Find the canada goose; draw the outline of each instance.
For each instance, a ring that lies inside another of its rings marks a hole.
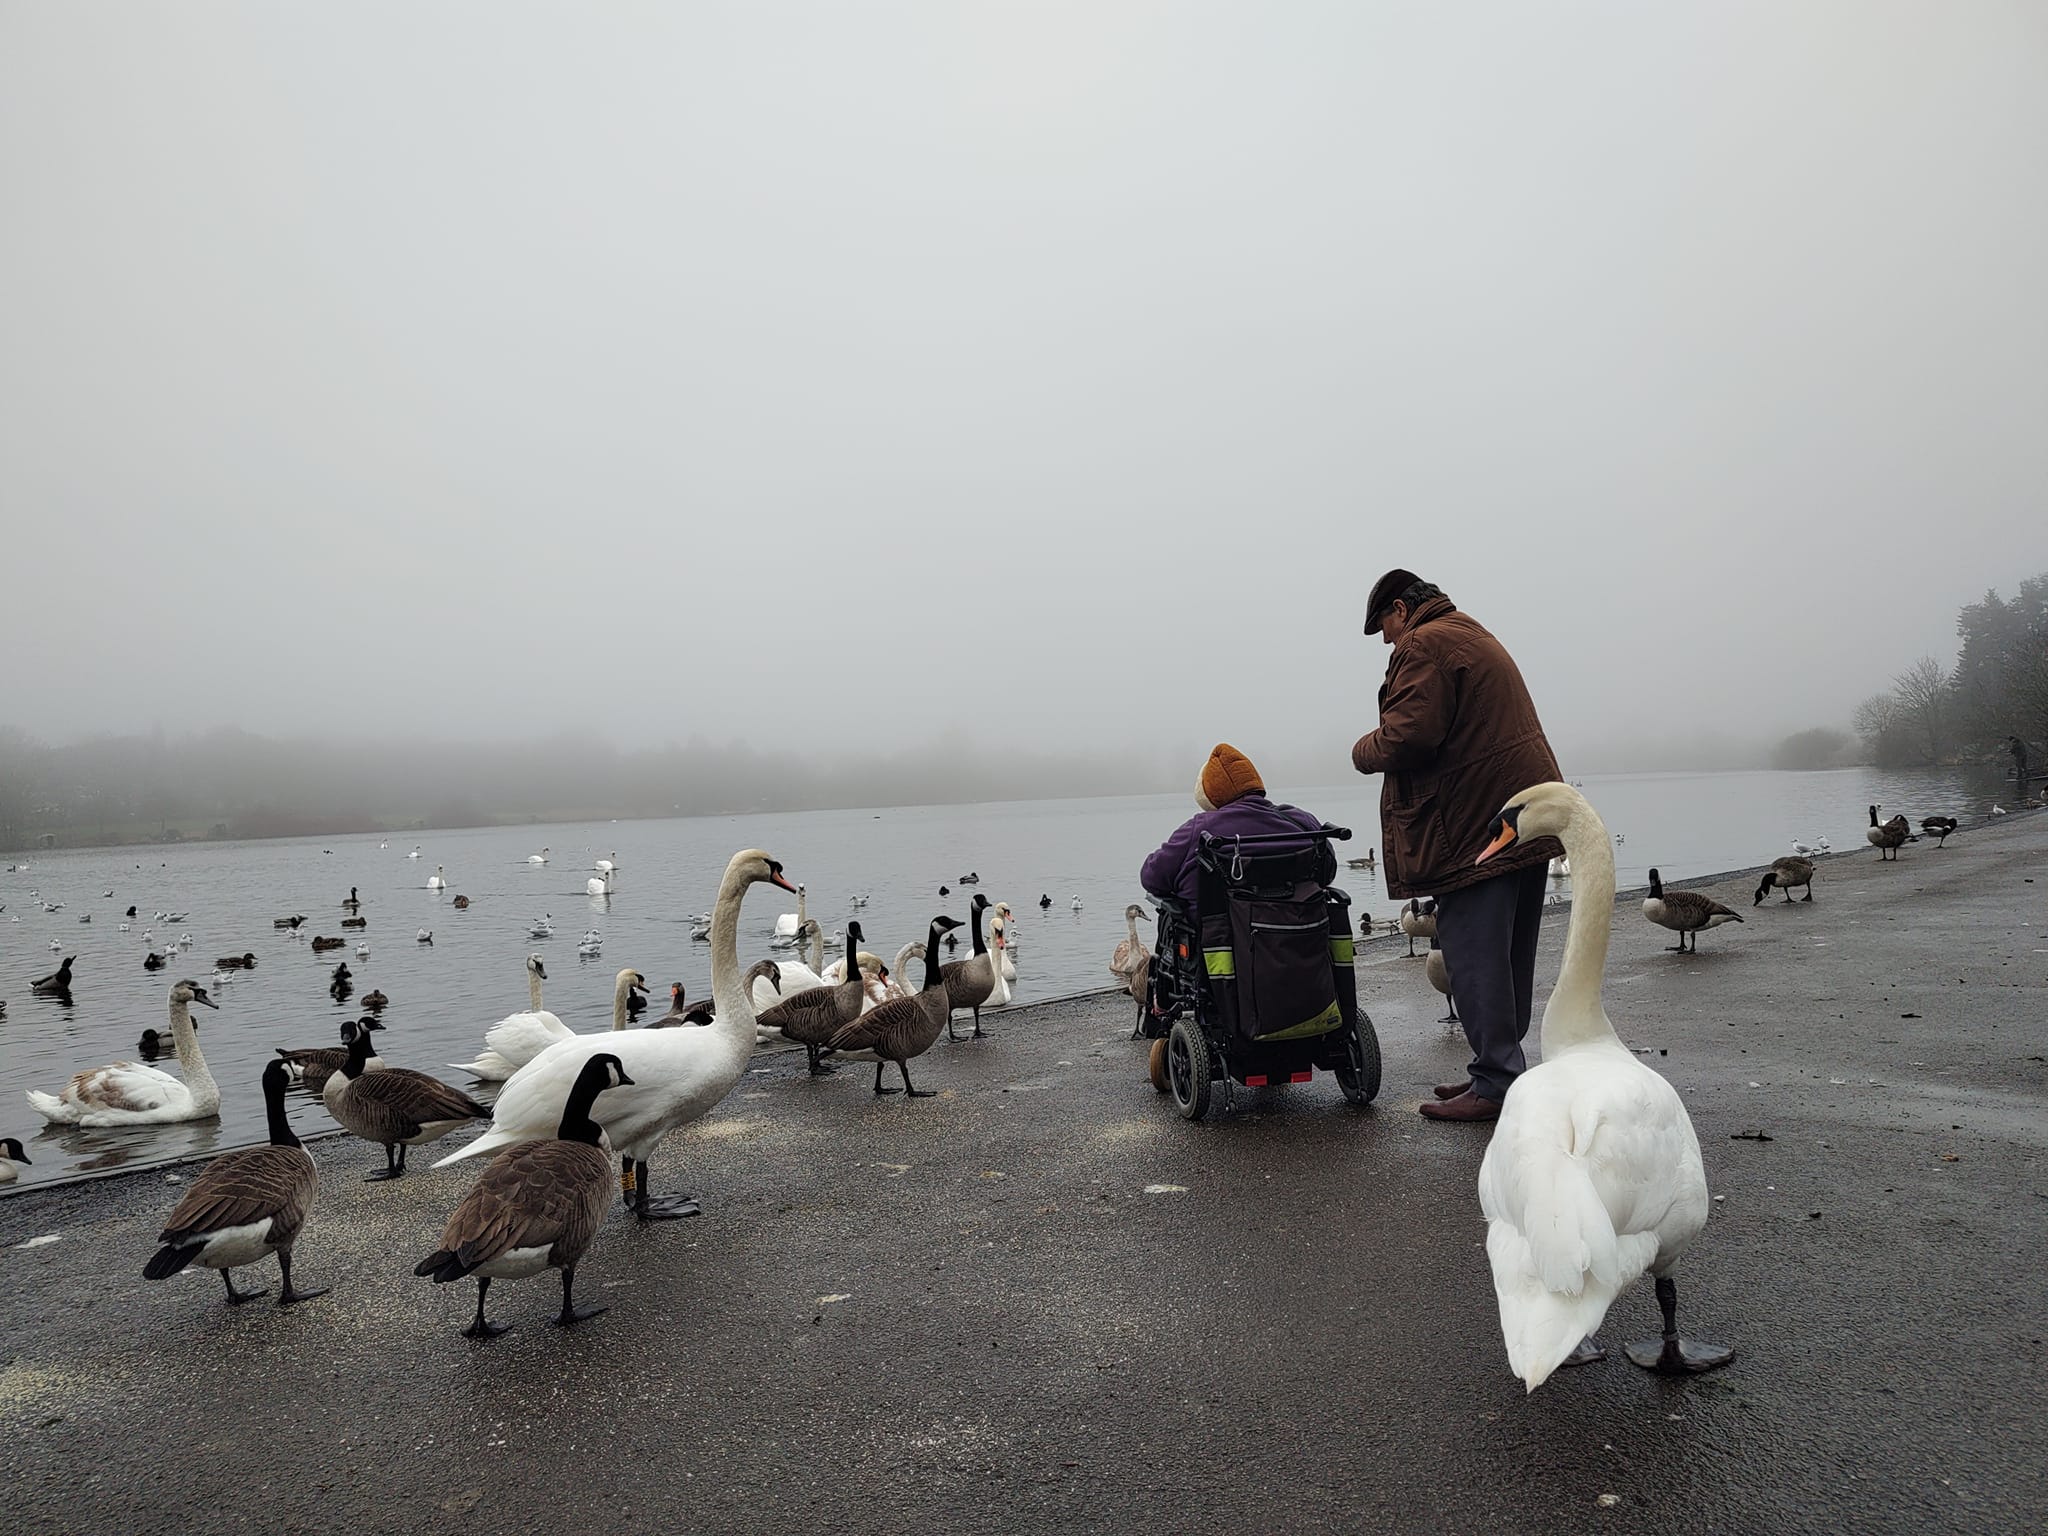
[[[598,1096],[610,1089],[633,1085],[618,1056],[604,1052],[586,1060],[572,1085],[555,1138],[526,1141],[501,1151],[484,1170],[443,1226],[439,1248],[416,1265],[414,1273],[444,1284],[474,1274],[478,1281],[476,1315],[463,1336],[484,1339],[504,1333],[511,1325],[488,1323],[484,1303],[491,1280],[524,1278],[550,1266],[562,1271],[562,1306],[554,1321],[566,1326],[601,1314],[606,1306],[576,1308],[572,1296],[575,1268],[602,1225],[611,1201],[611,1148],[590,1112]]]
[[[346,943],[346,939],[339,937],[329,937],[316,935],[311,942],[311,948],[314,953],[322,953],[343,947]]]
[[[623,1161],[621,1187],[641,1220],[666,1219],[695,1214],[697,1202],[685,1196],[654,1198],[649,1192],[649,1159],[666,1131],[704,1115],[719,1103],[746,1072],[756,1040],[756,1015],[741,981],[737,951],[738,918],[746,890],[753,883],[769,883],[794,893],[778,862],[759,849],[736,852],[723,875],[715,908],[711,962],[716,1018],[704,1029],[639,1030],[576,1038],[551,1046],[509,1080],[497,1098],[490,1129],[437,1164],[441,1166],[540,1135],[559,1122],[568,1093],[583,1064],[592,1054],[618,1054],[634,1085],[609,1095],[599,1117]]]
[[[527,856],[526,863],[530,865],[543,865],[549,863],[549,855],[551,851],[549,847],[544,846],[539,853]]]
[[[1936,815],[1923,818],[1921,825],[1923,833],[1937,838],[1937,848],[1945,847],[1945,838],[1959,829],[1960,823],[1956,818]]]
[[[103,1127],[171,1123],[211,1118],[218,1113],[221,1094],[202,1057],[190,1011],[191,1002],[213,1009],[217,1006],[198,982],[181,979],[168,991],[169,1027],[184,1080],[143,1064],[119,1062],[77,1073],[58,1096],[31,1089],[27,1095],[30,1104],[51,1123]]]
[[[154,951],[146,952],[143,964],[145,971],[153,972],[165,968],[168,959],[163,955]]]
[[[444,866],[437,865],[436,873],[426,881],[426,888],[430,890],[445,890],[446,884]]]
[[[970,1038],[982,1038],[984,1034],[979,1016],[982,1006],[999,1006],[1009,1000],[1000,972],[1000,938],[996,951],[992,953],[984,936],[982,915],[989,903],[978,893],[971,905],[973,956],[967,960],[947,963],[942,968],[948,1002],[946,1029],[949,1040],[958,1040],[952,1026],[952,1012],[964,1006],[971,1010],[975,1024]],[[956,922],[951,922],[949,928],[961,926]]]
[[[1438,933],[1437,920],[1437,903],[1433,898],[1426,901],[1412,897],[1400,910],[1397,919],[1400,931],[1409,938],[1408,958],[1415,958],[1413,943],[1416,938],[1435,939]]]
[[[866,997],[865,978],[857,963],[845,965],[846,979],[836,986],[819,986],[785,995],[777,1004],[758,1015],[757,1026],[776,1029],[783,1037],[805,1046],[809,1071],[814,1075],[830,1070],[820,1060],[820,1049],[840,1027],[861,1015]],[[848,922],[848,941],[857,962],[858,946],[863,936],[859,922]]]
[[[964,886],[971,885],[976,885],[980,883],[980,878],[977,872],[971,872],[967,875],[958,878],[957,883]]]
[[[1808,902],[1813,901],[1812,884],[1815,866],[1812,860],[1804,857],[1789,856],[1777,859],[1763,874],[1752,905],[1761,904],[1769,890],[1775,887],[1783,890],[1786,903],[1791,903],[1790,888],[1804,886],[1806,893],[1803,899]]]
[[[933,1092],[914,1088],[906,1063],[930,1049],[941,1031],[950,1027],[952,1009],[945,978],[936,957],[942,933],[960,925],[958,920],[942,915],[932,919],[925,945],[925,971],[922,986],[917,995],[884,1003],[837,1030],[828,1044],[833,1051],[871,1050],[876,1058],[875,1094],[880,1095],[897,1091],[883,1086],[881,1079],[887,1061],[897,1062],[907,1097],[933,1097]]]
[[[216,966],[225,970],[254,969],[257,963],[254,953],[246,953],[240,956],[229,956],[217,958]]]
[[[388,1005],[389,999],[380,989],[376,989],[362,998],[362,1006],[374,1013],[379,1013]]]
[[[326,1103],[331,1085],[333,1092],[338,1093],[345,1082],[341,1070],[348,1056],[347,1043],[340,1047],[310,1048],[275,1048],[276,1054],[292,1077]],[[383,1026],[374,1019],[366,1016],[353,1026],[344,1026],[344,1041],[350,1040],[348,1031],[351,1027],[365,1031],[381,1030]],[[387,1064],[375,1052],[366,1057],[365,1071],[383,1071]]]
[[[1903,815],[1897,815],[1882,824],[1878,819],[1878,805],[1869,806],[1870,824],[1866,831],[1867,842],[1880,849],[1881,860],[1896,860],[1896,850],[1908,839],[1911,825]]]
[[[457,1089],[432,1076],[409,1069],[388,1067],[375,1073],[366,1069],[375,1021],[363,1021],[367,1027],[343,1025],[349,1053],[340,1070],[341,1087],[324,1095],[330,1112],[340,1125],[360,1138],[381,1145],[386,1152],[387,1167],[364,1177],[366,1182],[394,1181],[405,1173],[405,1151],[410,1145],[430,1143],[471,1120],[489,1118],[491,1111]]]
[[[352,917],[341,920],[341,927],[350,930],[365,930],[367,926],[367,919],[360,917]]]
[[[1680,944],[1669,947],[1670,952],[1688,952],[1696,947],[1696,935],[1698,931],[1719,926],[1729,922],[1743,922],[1741,916],[1721,903],[1696,892],[1664,890],[1658,869],[1649,870],[1649,893],[1642,903],[1643,916],[1652,923],[1680,933]],[[1689,950],[1688,935],[1692,936]]]
[[[1653,1276],[1664,1325],[1661,1339],[1626,1348],[1631,1362],[1664,1374],[1690,1374],[1727,1364],[1735,1353],[1679,1337],[1672,1269],[1706,1224],[1710,1203],[1698,1141],[1678,1093],[1620,1042],[1602,1006],[1601,990],[1614,904],[1614,861],[1598,814],[1574,789],[1553,782],[1523,791],[1508,802],[1481,863],[1518,838],[1558,835],[1573,860],[1580,898],[1573,906],[1562,966],[1541,1020],[1542,1061],[1519,1076],[1505,1101],[1479,1170],[1478,1193],[1489,1226],[1487,1247],[1510,1366],[1531,1393],[1561,1365],[1586,1363],[1602,1357],[1593,1337],[1615,1296],[1646,1271]]]
[[[543,990],[546,974],[542,956],[531,952],[524,961],[529,995],[529,1010],[509,1015],[485,1031],[485,1049],[470,1063],[450,1064],[485,1081],[503,1081],[551,1045],[572,1037],[573,1031],[554,1014],[544,1008]],[[616,1020],[623,1028],[623,1018]]]
[[[318,1193],[318,1171],[289,1125],[284,1099],[288,1073],[283,1061],[266,1062],[260,1077],[268,1116],[269,1143],[237,1149],[214,1159],[194,1180],[168,1217],[158,1240],[162,1245],[143,1268],[145,1279],[162,1280],[195,1263],[220,1271],[230,1306],[268,1294],[266,1288],[237,1292],[231,1270],[275,1254],[283,1280],[277,1303],[283,1306],[327,1294],[329,1288],[295,1289],[291,1272],[292,1248]]]
[[[13,1183],[18,1179],[17,1166],[33,1166],[32,1160],[28,1158],[21,1142],[14,1137],[0,1138],[0,1183]]]
[[[350,911],[355,911],[360,905],[357,888],[352,886],[348,897],[340,903],[341,907]]]
[[[1448,961],[1437,938],[1432,935],[1426,957],[1426,974],[1431,986],[1447,998],[1448,1014],[1440,1023],[1458,1023]]]
[[[33,981],[31,985],[32,993],[39,995],[61,995],[70,992],[73,976],[73,968],[76,956],[72,955],[64,958],[56,971]]]

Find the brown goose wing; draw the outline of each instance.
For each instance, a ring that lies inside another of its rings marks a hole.
[[[858,1015],[864,988],[859,980],[833,986],[810,988],[796,993],[757,1015],[757,1023],[778,1029],[789,1039],[808,1045],[822,1045],[829,1041],[835,1030]]]
[[[363,1123],[359,1125],[343,1121],[360,1136],[383,1142],[407,1140],[420,1134],[427,1125],[441,1122],[489,1118],[491,1111],[442,1080],[408,1069],[396,1068],[364,1073],[354,1079],[341,1099],[341,1107]]]
[[[317,1172],[310,1156],[298,1147],[263,1145],[227,1153],[207,1166],[168,1217],[159,1241],[175,1246],[212,1232],[272,1219],[268,1241],[280,1245],[289,1244],[303,1223],[317,1192]]]
[[[589,1245],[603,1221],[611,1200],[611,1162],[605,1151],[582,1141],[540,1140],[511,1147],[494,1158],[444,1226],[440,1246],[467,1271],[515,1249],[549,1246],[549,1262],[559,1268],[575,1262]]]
[[[898,998],[884,1003],[838,1028],[829,1038],[828,1043],[835,1050],[847,1051],[869,1049],[895,1060],[895,1048],[907,1029],[913,1029],[925,1019],[924,1011],[914,998]]]
[[[978,1006],[993,994],[995,978],[989,955],[985,953],[963,961],[949,962],[941,967],[941,975],[944,979],[949,1005],[954,1008]]]
[[[1740,920],[1740,915],[1721,903],[1696,892],[1667,890],[1663,898],[1668,909],[1687,927],[1704,926],[1713,916],[1723,915]]]

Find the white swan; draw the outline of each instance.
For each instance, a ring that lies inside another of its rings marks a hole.
[[[1018,977],[1014,958],[1016,951],[1015,940],[1008,940],[1001,951],[1001,961],[1002,979],[1007,983],[1014,983]],[[1006,930],[1012,919],[1012,910],[1007,902],[997,902],[992,910],[993,916],[1001,921]]]
[[[415,848],[405,856],[409,859],[417,859],[421,858],[421,846],[416,844]]]
[[[806,919],[802,928],[793,937],[799,942],[807,936],[810,940],[811,963],[807,965],[799,961],[777,961],[781,979],[780,990],[764,976],[757,976],[751,985],[751,994],[756,1011],[764,1011],[797,992],[824,985],[823,972],[823,944],[821,931],[815,922]]]
[[[549,861],[550,848],[544,846],[540,852],[528,856],[526,862],[530,865],[546,865]]]
[[[796,913],[780,913],[775,921],[774,936],[780,939],[799,938],[808,920],[805,888],[800,884],[797,888],[798,904]]]
[[[572,1037],[573,1031],[543,1005],[543,985],[546,975],[541,955],[531,953],[526,960],[530,1010],[508,1016],[486,1032],[486,1049],[471,1063],[451,1065],[486,1081],[503,1081],[552,1044]]]
[[[444,867],[438,865],[435,875],[429,878],[426,884],[426,888],[432,890],[440,890],[445,889],[446,885]]]
[[[592,897],[609,897],[612,893],[611,878],[609,872],[590,878],[586,882],[586,893]]]
[[[1576,892],[1562,966],[1540,1025],[1543,1061],[1512,1084],[1482,1163],[1478,1184],[1501,1323],[1512,1371],[1533,1391],[1559,1367],[1600,1358],[1592,1337],[1616,1296],[1645,1272],[1653,1274],[1665,1325],[1661,1339],[1627,1346],[1631,1361],[1667,1374],[1697,1373],[1728,1362],[1734,1352],[1679,1339],[1672,1268],[1705,1225],[1711,1203],[1696,1135],[1676,1090],[1621,1044],[1605,1012],[1600,995],[1614,907],[1614,862],[1604,823],[1582,796],[1563,783],[1548,783],[1523,791],[1509,802],[1481,862],[1519,838],[1557,835],[1574,862]]]
[[[548,1135],[560,1122],[568,1096],[586,1061],[596,1054],[617,1054],[632,1082],[605,1093],[596,1116],[627,1165],[622,1181],[637,1215],[644,1220],[693,1215],[696,1202],[685,1198],[650,1196],[648,1159],[666,1131],[702,1116],[718,1104],[745,1073],[756,1042],[756,1014],[742,984],[737,952],[738,917],[747,886],[763,881],[790,890],[779,864],[763,851],[750,849],[736,853],[726,869],[715,904],[711,962],[716,1019],[703,1028],[622,1031],[564,1041],[549,1048],[508,1081],[497,1097],[491,1129],[435,1166],[493,1152],[517,1141]]]
[[[610,857],[594,861],[593,869],[606,874],[615,873],[617,854],[615,849]]]
[[[60,1096],[31,1089],[26,1095],[31,1105],[51,1123],[103,1127],[169,1123],[211,1118],[218,1113],[221,1094],[202,1057],[190,1013],[191,1002],[217,1008],[201,984],[183,979],[170,988],[168,1017],[183,1080],[149,1066],[124,1061],[76,1073]]]

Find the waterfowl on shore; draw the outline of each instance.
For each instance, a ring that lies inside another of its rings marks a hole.
[[[1775,888],[1782,889],[1786,903],[1793,902],[1789,891],[1794,887],[1804,887],[1806,892],[1803,901],[1813,901],[1812,887],[1815,865],[1810,858],[1790,856],[1777,859],[1763,874],[1752,905],[1761,904],[1770,889]]]
[[[829,1070],[821,1061],[820,1050],[840,1027],[861,1015],[866,999],[865,977],[857,964],[842,964],[846,978],[835,986],[823,985],[785,994],[780,1001],[757,1016],[758,1027],[775,1029],[786,1039],[805,1046],[808,1068],[813,1075]],[[863,931],[857,921],[848,923],[848,940],[856,958]]]
[[[504,1081],[550,1046],[573,1036],[573,1031],[553,1013],[544,1009],[543,990],[546,974],[543,959],[537,952],[526,956],[525,970],[529,992],[529,1009],[506,1016],[486,1031],[485,1048],[473,1062],[451,1065],[484,1081]]]
[[[1441,1023],[1460,1023],[1456,1010],[1448,962],[1437,938],[1432,935],[1426,957],[1426,976],[1432,987],[1447,999],[1448,1013]]]
[[[1878,806],[1874,804],[1869,807],[1870,824],[1866,831],[1867,842],[1880,849],[1881,860],[1895,860],[1897,849],[1905,843],[1910,835],[1910,825],[1904,815],[1896,815],[1881,824],[1878,819]]]
[[[714,913],[711,962],[716,1018],[707,1028],[628,1031],[567,1040],[550,1047],[507,1082],[497,1098],[491,1128],[435,1166],[493,1152],[505,1145],[545,1134],[560,1121],[569,1091],[585,1061],[595,1054],[616,1053],[633,1083],[609,1094],[597,1114],[623,1161],[621,1187],[640,1220],[665,1219],[695,1214],[696,1202],[686,1196],[652,1197],[649,1159],[667,1131],[708,1113],[744,1075],[756,1044],[756,1015],[741,979],[737,950],[738,918],[747,887],[764,882],[795,893],[779,863],[758,848],[735,853],[723,876]]]
[[[983,913],[990,903],[978,893],[971,905],[973,953],[970,959],[945,964],[942,968],[948,1003],[946,1030],[949,1040],[959,1039],[952,1026],[952,1013],[961,1008],[969,1008],[973,1017],[972,1039],[984,1038],[979,1012],[985,1006],[1000,1006],[1008,1001],[1008,991],[1001,974],[999,957],[1002,941],[1000,934],[993,952],[984,937]],[[957,921],[947,927],[959,927]]]
[[[345,1081],[340,1074],[348,1055],[351,1027],[367,1032],[383,1029],[374,1018],[364,1017],[352,1026],[344,1026],[344,1044],[340,1047],[306,1048],[273,1048],[291,1077],[327,1102],[330,1085],[337,1094]],[[365,1070],[384,1071],[387,1065],[373,1048],[365,1063]]]
[[[1742,916],[1723,904],[1697,892],[1664,890],[1658,868],[1649,870],[1649,893],[1642,903],[1643,916],[1652,923],[1680,934],[1680,944],[1670,947],[1671,952],[1689,952],[1696,947],[1696,932],[1732,922],[1742,923]]]
[[[875,1008],[837,1030],[829,1043],[832,1052],[870,1050],[876,1058],[875,1095],[896,1092],[881,1083],[885,1065],[892,1060],[898,1065],[907,1098],[934,1096],[932,1091],[915,1089],[906,1063],[929,1050],[942,1031],[950,1028],[952,1009],[945,977],[936,957],[942,933],[959,926],[959,921],[943,915],[933,918],[924,947],[925,969],[921,988],[915,996],[892,1000]]]
[[[33,1166],[32,1161],[26,1154],[21,1141],[12,1137],[0,1138],[0,1184],[13,1183],[18,1179],[17,1167]]]
[[[342,1026],[349,1051],[337,1075],[341,1085],[337,1090],[331,1078],[324,1098],[330,1113],[343,1127],[360,1138],[384,1147],[387,1167],[366,1176],[365,1182],[391,1181],[404,1175],[407,1147],[432,1142],[472,1120],[487,1119],[491,1111],[451,1085],[429,1075],[406,1068],[367,1069],[373,1030],[381,1027],[372,1020]]]
[[[208,1008],[217,1007],[201,984],[187,979],[175,983],[168,993],[170,1032],[184,1080],[149,1066],[131,1062],[117,1062],[77,1073],[58,1096],[31,1089],[26,1096],[33,1107],[50,1123],[103,1127],[160,1124],[211,1118],[218,1113],[220,1094],[199,1047],[189,1005],[196,1002]]]
[[[65,956],[57,970],[31,982],[32,994],[43,995],[61,995],[69,992],[72,985],[75,955]],[[53,940],[52,950],[61,948]]]
[[[1408,958],[1415,958],[1414,939],[1419,938],[1434,940],[1437,936],[1437,903],[1433,898],[1426,901],[1412,897],[1409,902],[1400,909],[1397,920],[1400,931],[1408,937]]]
[[[264,1065],[261,1081],[268,1117],[269,1139],[265,1145],[237,1149],[214,1159],[197,1177],[170,1214],[158,1239],[162,1245],[144,1267],[143,1276],[152,1280],[166,1279],[194,1263],[220,1271],[230,1306],[268,1294],[266,1288],[237,1292],[231,1270],[275,1254],[283,1281],[277,1304],[286,1305],[327,1294],[328,1288],[296,1289],[291,1274],[292,1249],[318,1194],[318,1171],[289,1125],[284,1102],[288,1072],[283,1062],[274,1060]]]
[[[1946,837],[1958,830],[1960,823],[1955,817],[1935,815],[1924,818],[1920,823],[1923,834],[1937,838],[1937,848],[1945,847]]]
[[[1488,1227],[1487,1248],[1510,1367],[1532,1393],[1561,1365],[1590,1363],[1603,1357],[1594,1336],[1616,1296],[1645,1273],[1652,1275],[1663,1320],[1662,1337],[1626,1347],[1631,1362],[1664,1374],[1692,1374],[1727,1364],[1734,1351],[1684,1340],[1677,1331],[1674,1268],[1705,1225],[1711,1205],[1697,1137],[1678,1093],[1620,1042],[1602,1006],[1601,987],[1614,908],[1614,863],[1605,828],[1589,803],[1570,787],[1552,782],[1521,792],[1505,806],[1481,863],[1517,839],[1557,835],[1573,860],[1580,899],[1573,904],[1562,967],[1541,1019],[1542,1062],[1521,1075],[1506,1098],[1482,1162],[1477,1189]]]
[[[525,1278],[551,1266],[562,1272],[562,1305],[553,1321],[567,1326],[607,1311],[606,1306],[577,1307],[572,1300],[575,1269],[603,1224],[611,1199],[611,1147],[590,1111],[601,1093],[634,1084],[617,1055],[603,1052],[585,1061],[570,1090],[554,1138],[526,1141],[501,1151],[484,1170],[444,1224],[438,1249],[417,1264],[413,1273],[444,1284],[474,1275],[478,1282],[476,1314],[463,1336],[490,1339],[511,1326],[487,1322],[485,1299],[492,1280]]]

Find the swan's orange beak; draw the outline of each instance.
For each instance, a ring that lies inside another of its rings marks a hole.
[[[793,894],[797,888],[777,870],[770,874],[770,883]]]
[[[1517,834],[1513,825],[1503,819],[1497,835],[1482,852],[1475,861],[1475,865],[1482,864],[1515,841]]]

